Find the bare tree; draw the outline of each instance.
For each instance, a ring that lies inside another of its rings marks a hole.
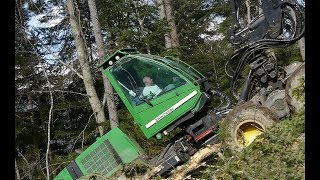
[[[79,21],[78,20],[79,14],[77,15],[75,14],[74,3],[76,3],[72,0],[68,0],[67,3],[67,7],[69,15],[69,18],[74,38],[77,51],[78,59],[80,63],[82,73],[83,77],[83,81],[85,86],[86,92],[89,96],[89,100],[92,110],[97,114],[96,119],[97,123],[99,124],[103,122],[105,122],[105,115],[104,111],[103,106],[98,97],[94,84],[92,75],[90,71],[90,68],[88,60],[88,54],[84,39],[84,37],[81,29],[82,29]],[[103,136],[103,128],[104,127],[100,126],[98,128],[101,136],[102,134]]]
[[[101,68],[102,78],[103,76],[104,89],[105,89],[104,93],[103,102],[102,103],[104,107],[106,101],[107,103],[109,116],[111,128],[117,127],[118,125],[118,120],[117,111],[115,103],[114,92],[112,87],[110,83],[104,74],[102,69]],[[105,57],[106,57],[105,48],[101,32],[100,24],[98,18],[95,0],[88,0],[88,2],[90,13],[91,18],[93,25],[93,30],[95,38],[95,40],[97,44],[98,53],[101,64],[103,62]]]
[[[50,106],[48,122],[47,127],[47,143],[46,156],[46,165],[47,179],[50,180],[49,162],[50,143],[51,137],[51,122],[52,118],[53,102],[53,96],[51,88],[51,84],[50,82],[45,68],[43,68],[43,71],[47,81],[48,85],[49,92],[50,96]],[[41,61],[40,62],[41,64]]]
[[[53,96],[51,90],[50,91],[50,102],[51,106],[50,104],[49,116],[47,128],[47,141],[46,158],[46,165],[47,179],[50,180],[49,162],[50,145],[51,135],[51,127],[50,129],[51,125],[52,118],[53,102]]]

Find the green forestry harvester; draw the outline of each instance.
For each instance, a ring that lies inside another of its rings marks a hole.
[[[175,136],[157,156],[152,158],[148,163],[154,167],[159,175],[166,176],[176,167],[188,161],[192,155],[205,146],[220,143],[217,133],[219,121],[223,118],[228,122],[228,137],[225,143],[235,150],[245,148],[259,135],[272,125],[274,121],[302,108],[304,104],[298,101],[292,94],[292,89],[299,86],[299,79],[304,77],[304,62],[295,62],[285,67],[278,66],[276,57],[267,49],[286,47],[294,43],[304,35],[304,9],[298,4],[290,0],[261,0],[262,13],[258,14],[246,27],[240,26],[238,17],[239,7],[239,0],[231,1],[234,23],[228,31],[229,42],[238,48],[227,62],[225,68],[226,72],[231,78],[231,91],[238,104],[232,104],[231,100],[223,93],[211,87],[206,77],[191,66],[176,58],[170,57],[162,57],[141,53],[135,49],[120,49],[110,56],[100,65],[103,69],[106,76],[139,127],[147,139],[155,137],[159,139],[169,134],[176,133]],[[54,179],[77,179],[85,175],[94,173],[109,177],[123,166],[138,158],[144,157],[143,151],[135,140],[125,134],[119,128],[115,128],[101,137],[58,174]],[[225,102],[223,107],[210,109],[207,104],[216,96]],[[238,82],[242,82],[241,88],[239,88]],[[175,132],[176,129],[181,129],[179,133]]]

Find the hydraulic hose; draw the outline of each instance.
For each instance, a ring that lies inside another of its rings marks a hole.
[[[169,142],[171,143],[168,143],[166,147],[165,146],[165,150],[164,148],[158,157],[156,162],[154,163],[157,164],[158,164],[165,154],[166,154],[170,147],[172,147],[173,143],[174,142]]]
[[[211,92],[213,96],[216,95],[222,100],[224,100],[225,104],[225,105],[219,108],[217,108],[215,109],[216,113],[218,111],[223,111],[230,108],[231,106],[231,101],[229,97],[225,94],[220,91],[215,90],[211,90]]]

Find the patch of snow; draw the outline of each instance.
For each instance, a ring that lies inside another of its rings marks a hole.
[[[29,4],[30,3],[26,2],[22,5],[22,8],[26,10],[29,9]]]
[[[217,35],[211,35],[201,34],[200,37],[206,40],[211,41],[218,41],[223,39],[226,37],[221,33]]]
[[[39,28],[50,28],[55,26],[61,22],[66,18],[63,14],[62,16],[63,9],[62,7],[54,6],[53,6],[48,12],[44,14],[44,13],[36,15],[31,16],[30,20],[29,20],[28,24],[30,27]],[[50,17],[50,19],[46,21],[42,22],[40,21],[45,17]]]

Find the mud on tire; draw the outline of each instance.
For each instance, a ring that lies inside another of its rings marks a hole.
[[[226,142],[231,151],[235,152],[240,151],[246,147],[251,144],[256,137],[264,132],[278,119],[276,115],[269,109],[260,105],[257,105],[250,102],[246,102],[232,110],[227,116],[225,120],[228,125],[226,131],[227,129],[226,136]]]

